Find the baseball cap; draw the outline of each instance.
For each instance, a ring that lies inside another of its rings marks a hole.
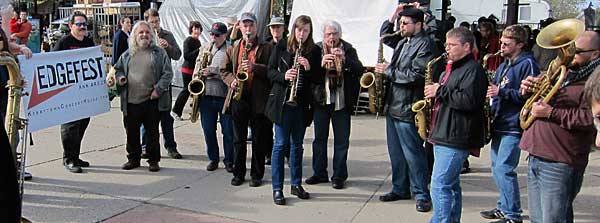
[[[215,34],[221,35],[227,33],[227,27],[224,23],[218,22],[217,22],[212,25],[210,31],[208,32]]]
[[[257,21],[256,17],[253,13],[249,12],[246,12],[241,15],[241,19],[240,20],[241,22],[248,21],[248,20],[253,22],[254,23],[258,22]]]

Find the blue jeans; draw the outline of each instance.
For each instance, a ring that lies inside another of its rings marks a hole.
[[[223,161],[225,165],[233,165],[233,125],[231,115],[221,113],[224,102],[224,97],[204,96],[199,102],[200,119],[206,143],[206,149],[209,160],[213,162],[219,162],[219,147],[216,134],[218,118],[220,117],[221,132],[223,136],[224,157]]]
[[[289,165],[291,178],[290,183],[293,186],[297,186],[301,185],[302,175],[303,145],[303,141],[306,129],[304,111],[306,108],[299,106],[292,106],[284,105],[282,117],[282,122],[279,124],[275,123],[275,141],[272,154],[272,190],[283,190],[284,170],[284,156],[286,148],[286,144],[290,144],[290,163]]]
[[[491,158],[491,167],[494,180],[500,194],[496,208],[504,214],[506,218],[514,220],[522,220],[522,211],[520,201],[520,194],[517,175],[515,171],[519,163],[521,149],[519,149],[520,136],[505,134],[495,133],[492,137],[490,154]]]
[[[171,117],[170,112],[169,110],[167,111],[160,111],[160,124],[162,132],[163,140],[164,145],[165,149],[176,149],[177,145],[174,138],[174,130],[173,126],[174,120],[172,116]],[[142,137],[142,147],[145,148],[146,146],[146,138],[147,136],[145,132],[145,131],[143,124],[140,128],[140,130]]]
[[[332,179],[342,180],[346,180],[348,176],[347,165],[348,150],[349,146],[350,126],[350,113],[345,109],[334,111],[334,105],[329,105],[325,106],[316,106],[314,112],[314,130],[315,138],[312,145],[313,154],[312,161],[313,175],[322,178],[328,178],[327,167],[328,162],[327,149],[327,144],[329,136],[330,119],[333,127],[334,136],[333,169]]]
[[[399,195],[407,195],[414,194],[416,200],[430,200],[430,192],[427,186],[430,180],[426,152],[423,146],[423,142],[418,133],[416,127],[413,123],[398,120],[388,115],[386,118],[386,135],[389,155],[392,167],[392,192]]]
[[[459,223],[461,218],[462,200],[462,193],[460,185],[460,172],[463,164],[470,152],[467,150],[438,145],[434,145],[434,165],[431,179],[431,194],[434,211],[430,223]]]
[[[530,155],[528,159],[529,160],[528,171],[528,205],[530,212],[530,222],[535,223],[549,222],[556,223],[572,223],[574,218],[572,204],[582,185],[584,170],[578,170],[564,163],[552,161]]]

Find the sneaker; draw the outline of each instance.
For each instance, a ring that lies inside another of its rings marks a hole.
[[[74,160],[74,163],[81,167],[89,167],[90,165],[90,163],[86,161],[82,160],[78,158]]]
[[[178,149],[172,148],[167,148],[168,156],[174,159],[182,159],[182,155],[176,150]]]
[[[490,219],[502,219],[504,218],[504,214],[499,210],[495,208],[493,208],[493,209],[485,211],[481,211],[480,214],[483,218]]]
[[[170,114],[175,120],[179,121],[183,121],[183,118],[179,115],[172,111],[171,110]]]
[[[81,167],[79,166],[73,162],[69,163],[64,164],[66,169],[70,172],[73,173],[81,173],[83,172]]]
[[[516,220],[504,218],[501,219],[497,221],[491,222],[494,223],[521,223],[524,221],[520,220]]]

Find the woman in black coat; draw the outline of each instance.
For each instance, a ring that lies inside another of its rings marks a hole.
[[[174,105],[172,109],[172,116],[177,119],[181,120],[182,113],[185,105],[188,100],[190,93],[188,90],[188,86],[192,79],[193,74],[196,63],[196,59],[198,55],[201,44],[199,38],[203,30],[201,23],[197,21],[191,21],[188,28],[190,34],[191,35],[184,40],[183,48],[183,52],[184,62],[181,69],[183,84],[183,88],[178,95]]]

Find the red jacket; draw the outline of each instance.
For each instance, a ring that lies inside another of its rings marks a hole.
[[[15,33],[19,32],[20,28],[20,24],[18,23],[18,19],[16,18],[11,18],[9,24],[9,30],[11,33]]]
[[[32,30],[32,24],[28,21],[26,21],[22,23],[21,22],[19,31],[14,33],[19,39],[20,37],[20,44],[26,44],[28,40],[30,34]]]

